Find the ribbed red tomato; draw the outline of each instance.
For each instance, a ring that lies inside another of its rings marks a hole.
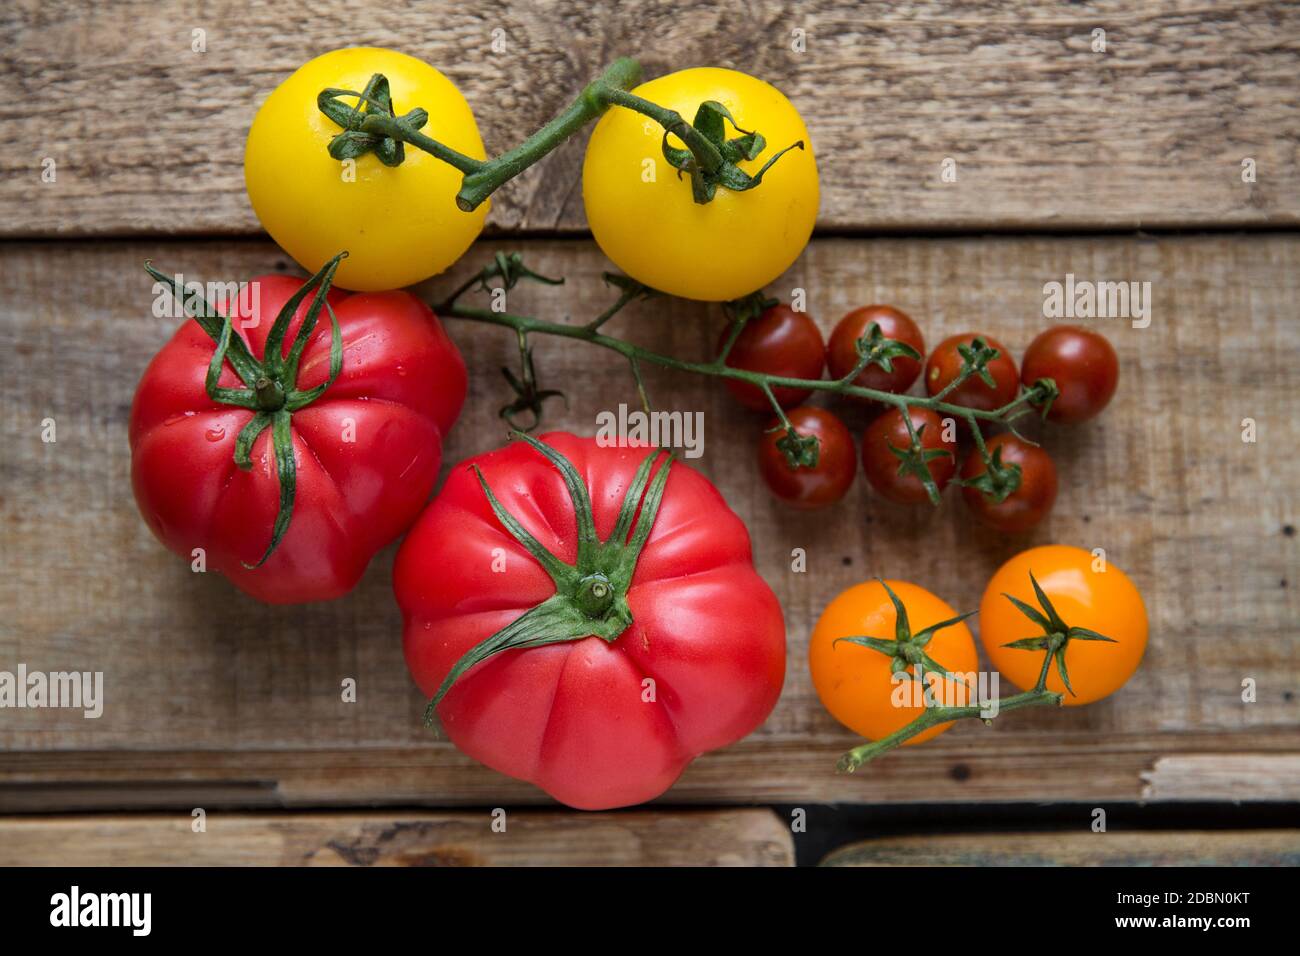
[[[599,446],[594,439],[553,432],[473,458],[453,468],[443,490],[409,533],[395,561],[394,588],[404,615],[404,649],[409,668],[450,739],[466,754],[501,772],[532,782],[565,804],[582,809],[604,809],[644,802],[666,791],[695,756],[738,740],[763,722],[779,697],[786,662],[783,614],[773,593],[753,568],[747,530],[710,482],[682,463],[668,464],[655,449]]]
[[[466,370],[460,354],[426,304],[405,292],[327,296],[342,337],[341,365],[332,377],[333,324],[324,308],[294,362],[292,347],[312,300],[308,295],[291,314],[286,307],[305,283],[289,276],[269,275],[251,280],[251,292],[230,303],[231,339],[213,391],[205,382],[222,320],[186,321],[149,364],[137,389],[129,420],[133,488],[144,520],[166,547],[193,562],[199,548],[207,570],[221,572],[244,592],[269,603],[292,603],[341,597],[356,584],[374,554],[407,528],[427,501],[440,470],[442,438],[456,420],[466,395]],[[267,362],[266,344],[280,314],[284,315],[282,363]],[[247,447],[247,468],[236,465],[238,437],[255,418],[262,429]],[[275,527],[286,517],[282,490],[292,491],[286,527]],[[274,534],[283,534],[267,556]]]

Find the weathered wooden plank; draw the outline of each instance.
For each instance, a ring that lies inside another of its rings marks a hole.
[[[1297,748],[1294,731],[1263,732],[1244,743],[1231,733],[1157,736],[1071,732],[1069,736],[1007,726],[983,739],[951,731],[943,740],[887,757],[851,776],[832,772],[837,756],[854,741],[836,729],[800,738],[762,732],[741,743],[697,760],[658,803],[670,805],[861,803],[1096,802],[1100,805],[1146,799],[1144,776],[1152,764],[1193,755],[1209,761],[1232,761],[1234,745],[1256,748],[1250,756],[1260,774],[1278,773],[1270,782],[1229,795],[1201,779],[1165,800],[1298,801],[1300,792],[1287,770]],[[58,811],[185,809],[194,807],[299,808],[374,805],[434,807],[549,804],[542,791],[484,769],[445,743],[426,746],[162,751],[128,750],[11,752],[0,756],[0,813],[40,813]],[[1179,757],[1152,755],[1153,748],[1184,753]]]
[[[771,501],[750,463],[762,421],[739,411],[717,384],[668,373],[647,376],[656,406],[705,413],[704,470],[752,529],[756,562],[787,610],[791,659],[783,699],[763,729],[743,744],[697,762],[667,798],[674,801],[1138,799],[1147,773],[1164,757],[1258,752],[1263,759],[1300,752],[1296,608],[1296,484],[1282,464],[1300,437],[1296,416],[1300,242],[1286,235],[1250,238],[819,241],[774,290],[802,287],[823,329],[851,305],[887,300],[913,313],[931,341],[976,326],[1020,350],[1042,325],[1042,284],[1071,272],[1082,278],[1152,281],[1154,305],[1149,328],[1104,320],[1123,362],[1120,392],[1104,417],[1089,425],[1042,435],[1062,468],[1062,491],[1050,522],[1023,541],[979,531],[952,494],[937,511],[898,509],[872,497],[862,481],[836,509],[798,516]],[[419,727],[422,702],[406,675],[388,579],[392,550],[379,557],[353,596],[329,604],[289,609],[264,608],[162,551],[137,516],[129,489],[125,419],[137,376],[176,320],[152,318],[150,284],[138,265],[147,256],[192,278],[227,280],[267,271],[282,257],[259,242],[9,244],[0,248],[0,406],[0,668],[103,670],[108,701],[100,720],[54,710],[0,710],[0,809],[105,806],[181,806],[209,798],[229,804],[300,806],[368,801],[457,804],[538,800],[536,792],[474,765]],[[848,778],[832,773],[835,755],[855,741],[820,708],[803,663],[807,636],[820,608],[842,588],[877,573],[917,580],[961,608],[974,607],[991,572],[1020,547],[1049,540],[1101,548],[1142,587],[1152,616],[1152,638],[1144,666],[1122,694],[1086,709],[1011,714],[992,729],[969,724]],[[535,349],[543,382],[567,387],[571,406],[552,405],[553,424],[591,433],[598,412],[635,399],[627,370],[580,346],[539,340]],[[496,369],[515,360],[508,334],[461,324],[452,328],[472,371],[470,401],[446,451],[449,463],[497,444],[505,437],[495,411],[507,395]],[[516,289],[510,306],[555,318],[592,316],[609,301],[598,275],[606,264],[587,242],[531,241],[523,248],[536,269],[571,279],[563,290]],[[674,354],[705,356],[722,326],[718,312],[672,300],[636,304],[615,327]],[[790,572],[793,547],[807,548],[809,573]],[[1294,776],[1282,776],[1272,799],[1296,798]],[[1258,701],[1243,704],[1240,685],[1247,676],[1258,683]],[[1258,422],[1259,443],[1240,441],[1245,416]],[[357,680],[358,702],[341,703],[340,681]],[[57,421],[58,443],[41,443],[41,422]],[[1194,800],[1217,785],[1191,783],[1178,798]],[[483,244],[457,274],[497,248]],[[451,279],[424,288],[433,298]]]
[[[1268,755],[1247,753],[1238,754],[1165,756],[1156,760],[1150,771],[1143,774],[1144,786],[1141,797],[1146,801],[1173,801],[1193,799],[1216,799],[1235,802],[1294,799],[1300,792],[1300,755]]]
[[[759,809],[588,814],[530,811],[464,813],[234,814],[207,813],[200,833],[191,814],[113,816],[0,818],[0,865],[89,866],[792,866],[795,860],[791,832],[771,811]]]
[[[503,151],[557,111],[616,55],[640,56],[650,76],[705,63],[745,69],[783,88],[807,119],[823,175],[822,229],[1116,228],[1300,222],[1297,81],[1300,76],[1300,7],[1277,0],[1217,5],[1180,0],[1143,4],[1096,2],[1045,7],[1042,3],[848,3],[843,0],[728,0],[654,6],[568,0],[543,5],[432,3],[413,11],[401,5],[292,0],[273,4],[152,2],[133,0],[100,6],[71,0],[15,0],[0,10],[5,96],[0,112],[11,148],[0,155],[0,202],[15,213],[0,220],[0,235],[245,234],[259,230],[242,187],[242,144],[256,107],[275,84],[313,55],[345,45],[387,45],[420,56],[446,72],[468,95],[490,151]],[[583,141],[570,144],[495,197],[492,224],[506,230],[585,229],[579,182]],[[957,162],[956,182],[940,180],[942,161]],[[1242,162],[1256,162],[1257,182],[1243,183]],[[56,182],[41,182],[45,159],[56,162]],[[192,52],[194,30],[205,30],[206,53]],[[1096,29],[1105,30],[1106,52],[1093,51]],[[795,31],[803,31],[804,52],[795,52]]]
[[[1300,830],[1161,831],[1137,832],[1124,830],[1104,833],[1070,832],[989,833],[891,837],[863,841],[831,852],[822,863],[827,866],[1300,866]]]

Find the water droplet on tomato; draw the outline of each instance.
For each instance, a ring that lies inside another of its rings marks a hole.
[[[183,412],[174,414],[165,419],[163,425],[172,425],[184,420],[187,418],[192,417],[196,414],[193,410],[188,410]]]
[[[205,430],[205,438],[210,442],[218,442],[224,439],[226,432],[224,426],[216,425]]]

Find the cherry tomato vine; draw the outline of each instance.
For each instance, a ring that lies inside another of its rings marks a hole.
[[[946,402],[947,396],[972,377],[986,377],[988,365],[1003,354],[978,336],[959,350],[963,362],[946,386],[930,397],[912,396],[861,386],[855,382],[867,367],[875,364],[887,371],[898,357],[921,359],[915,348],[881,335],[877,327],[857,341],[858,361],[844,376],[832,379],[797,378],[738,367],[727,362],[744,328],[772,303],[759,292],[725,305],[732,324],[712,360],[693,361],[655,351],[601,331],[607,322],[631,301],[656,293],[624,276],[605,274],[606,281],[620,290],[617,302],[587,323],[568,324],[461,303],[468,292],[496,288],[509,291],[524,279],[556,286],[565,280],[543,276],[528,267],[519,253],[497,253],[491,261],[432,307],[437,315],[510,328],[517,336],[522,374],[506,374],[517,396],[500,413],[514,427],[523,427],[514,416],[526,411],[532,416],[531,429],[540,422],[545,401],[559,393],[539,388],[528,337],[539,334],[583,341],[622,355],[628,362],[643,407],[649,414],[651,406],[641,373],[644,365],[650,364],[745,385],[766,397],[784,434],[778,444],[792,470],[817,465],[817,439],[797,430],[775,390],[819,391],[869,400],[897,409],[906,426],[909,447],[893,449],[901,471],[916,477],[932,504],[940,501],[940,491],[929,466],[935,454],[907,410],[922,409],[967,423],[986,470],[999,478],[998,494],[1014,479],[999,459],[995,461],[982,434],[981,424],[1001,424],[1026,442],[1013,423],[1023,415],[1046,411],[1058,393],[1054,380],[1045,378],[1019,390],[1019,394],[999,407],[986,410]]]

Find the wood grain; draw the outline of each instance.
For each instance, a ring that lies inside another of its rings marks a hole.
[[[791,866],[795,862],[791,830],[769,810],[741,809],[718,811],[579,814],[538,811],[476,813],[206,814],[202,832],[195,832],[192,814],[64,817],[0,818],[0,866],[659,866]]]
[[[1228,831],[1106,832],[1050,832],[955,834],[880,838],[853,844],[830,853],[822,863],[827,866],[1223,866],[1300,866],[1300,830],[1234,830]]]
[[[1293,94],[1300,76],[1300,6],[1278,0],[1215,5],[1186,0],[1147,3],[915,3],[749,0],[628,4],[566,0],[552,3],[365,5],[329,0],[264,3],[125,0],[108,6],[65,0],[13,0],[0,9],[0,115],[10,147],[0,154],[0,235],[254,234],[260,230],[242,188],[242,143],[256,108],[273,87],[306,59],[343,45],[391,46],[433,62],[458,84],[474,108],[489,151],[502,152],[551,116],[618,54],[640,56],[649,77],[705,63],[744,69],[777,84],[804,114],[820,161],[823,230],[1069,229],[1290,224],[1300,222],[1300,106]],[[495,230],[582,230],[581,136],[498,194],[490,219]],[[940,181],[940,164],[948,157],[958,163],[956,182]],[[1242,182],[1242,160],[1256,160],[1257,182]],[[1093,52],[1093,30],[1106,30],[1106,52]],[[40,179],[45,159],[56,161],[56,182]],[[194,30],[205,30],[206,53],[191,50]],[[795,30],[805,31],[805,52],[794,51]],[[494,30],[505,40],[503,52],[493,52]]]
[[[783,699],[764,727],[745,742],[696,762],[664,800],[683,803],[956,800],[1130,800],[1143,797],[1147,775],[1169,758],[1257,755],[1259,768],[1300,754],[1300,659],[1297,655],[1297,480],[1286,464],[1300,437],[1296,415],[1300,241],[1282,234],[1253,237],[818,241],[774,290],[807,289],[809,309],[825,331],[852,305],[892,301],[917,318],[930,342],[969,327],[989,332],[1019,352],[1042,325],[1042,284],[1071,272],[1082,278],[1153,282],[1151,327],[1098,319],[1123,360],[1117,399],[1097,423],[1041,434],[1063,473],[1060,497],[1051,520],[1027,539],[1002,538],[975,527],[954,494],[936,510],[903,510],[873,498],[861,480],[836,509],[798,516],[772,501],[749,463],[762,422],[737,409],[717,383],[652,371],[646,379],[656,407],[705,413],[705,455],[699,462],[751,529],[757,567],[775,589],[788,615],[789,663]],[[262,607],[162,550],[139,519],[130,494],[126,418],[137,376],[176,323],[152,317],[150,283],[138,267],[146,256],[193,279],[233,280],[281,265],[283,255],[265,242],[11,243],[0,247],[0,448],[0,668],[104,670],[107,704],[100,720],[61,710],[0,710],[0,810],[115,807],[516,804],[544,800],[537,791],[477,766],[420,728],[422,701],[406,674],[389,582],[392,548],[378,557],[355,593],[337,602],[292,609]],[[876,574],[917,580],[960,608],[974,608],[993,569],[1023,546],[1054,541],[1100,548],[1143,589],[1153,629],[1144,666],[1121,694],[1085,709],[1012,713],[991,728],[968,724],[846,777],[833,773],[834,757],[856,741],[820,708],[803,663],[808,633],[821,607],[844,587]],[[571,343],[535,343],[542,383],[566,387],[570,406],[552,405],[553,425],[591,433],[597,412],[636,400],[627,369]],[[449,463],[501,443],[505,432],[494,411],[508,396],[496,368],[514,361],[512,340],[500,330],[459,323],[451,329],[471,368],[471,397],[446,451]],[[521,288],[511,294],[511,308],[556,318],[593,316],[610,299],[598,276],[607,265],[588,241],[528,241],[521,246],[535,269],[570,277],[566,289]],[[672,354],[705,356],[722,327],[718,312],[675,301],[639,303],[611,327]],[[1178,799],[1220,797],[1222,785],[1202,775],[1179,786]],[[1267,799],[1300,799],[1294,771],[1285,771]],[[791,572],[791,548],[807,549],[808,573]],[[457,276],[499,247],[484,243],[470,254]],[[341,703],[340,681],[357,679],[358,702]],[[1260,441],[1242,443],[1241,420],[1255,419]],[[56,419],[58,442],[41,442],[41,422]],[[1258,701],[1242,703],[1243,679],[1257,682]],[[423,288],[433,299],[456,277]],[[845,417],[859,431],[865,416],[850,408]]]
[[[1183,755],[1163,757],[1156,760],[1150,771],[1143,774],[1144,786],[1141,799],[1148,802],[1194,799],[1214,799],[1234,802],[1280,800],[1293,799],[1300,790],[1300,755],[1265,755],[1245,753],[1225,755]]]
[[[983,741],[951,731],[943,740],[885,758],[852,776],[833,772],[838,755],[856,741],[835,727],[797,737],[763,730],[740,743],[698,759],[657,803],[662,806],[713,806],[737,804],[1081,802],[1100,807],[1146,799],[1144,778],[1153,762],[1198,755],[1208,762],[1233,759],[1232,747],[1262,748],[1249,755],[1261,774],[1271,774],[1274,760],[1282,769],[1265,784],[1228,794],[1202,777],[1169,798],[1182,801],[1235,800],[1298,801],[1300,794],[1286,768],[1298,748],[1294,730],[1269,730],[1245,740],[1229,732],[1184,735],[1068,733],[1046,734],[1041,727],[1007,725],[989,732],[997,738]],[[487,770],[445,744],[397,747],[341,746],[310,749],[162,750],[121,749],[11,752],[0,756],[0,813],[209,808],[342,808],[373,805],[439,807],[525,806],[551,803],[544,792]]]

